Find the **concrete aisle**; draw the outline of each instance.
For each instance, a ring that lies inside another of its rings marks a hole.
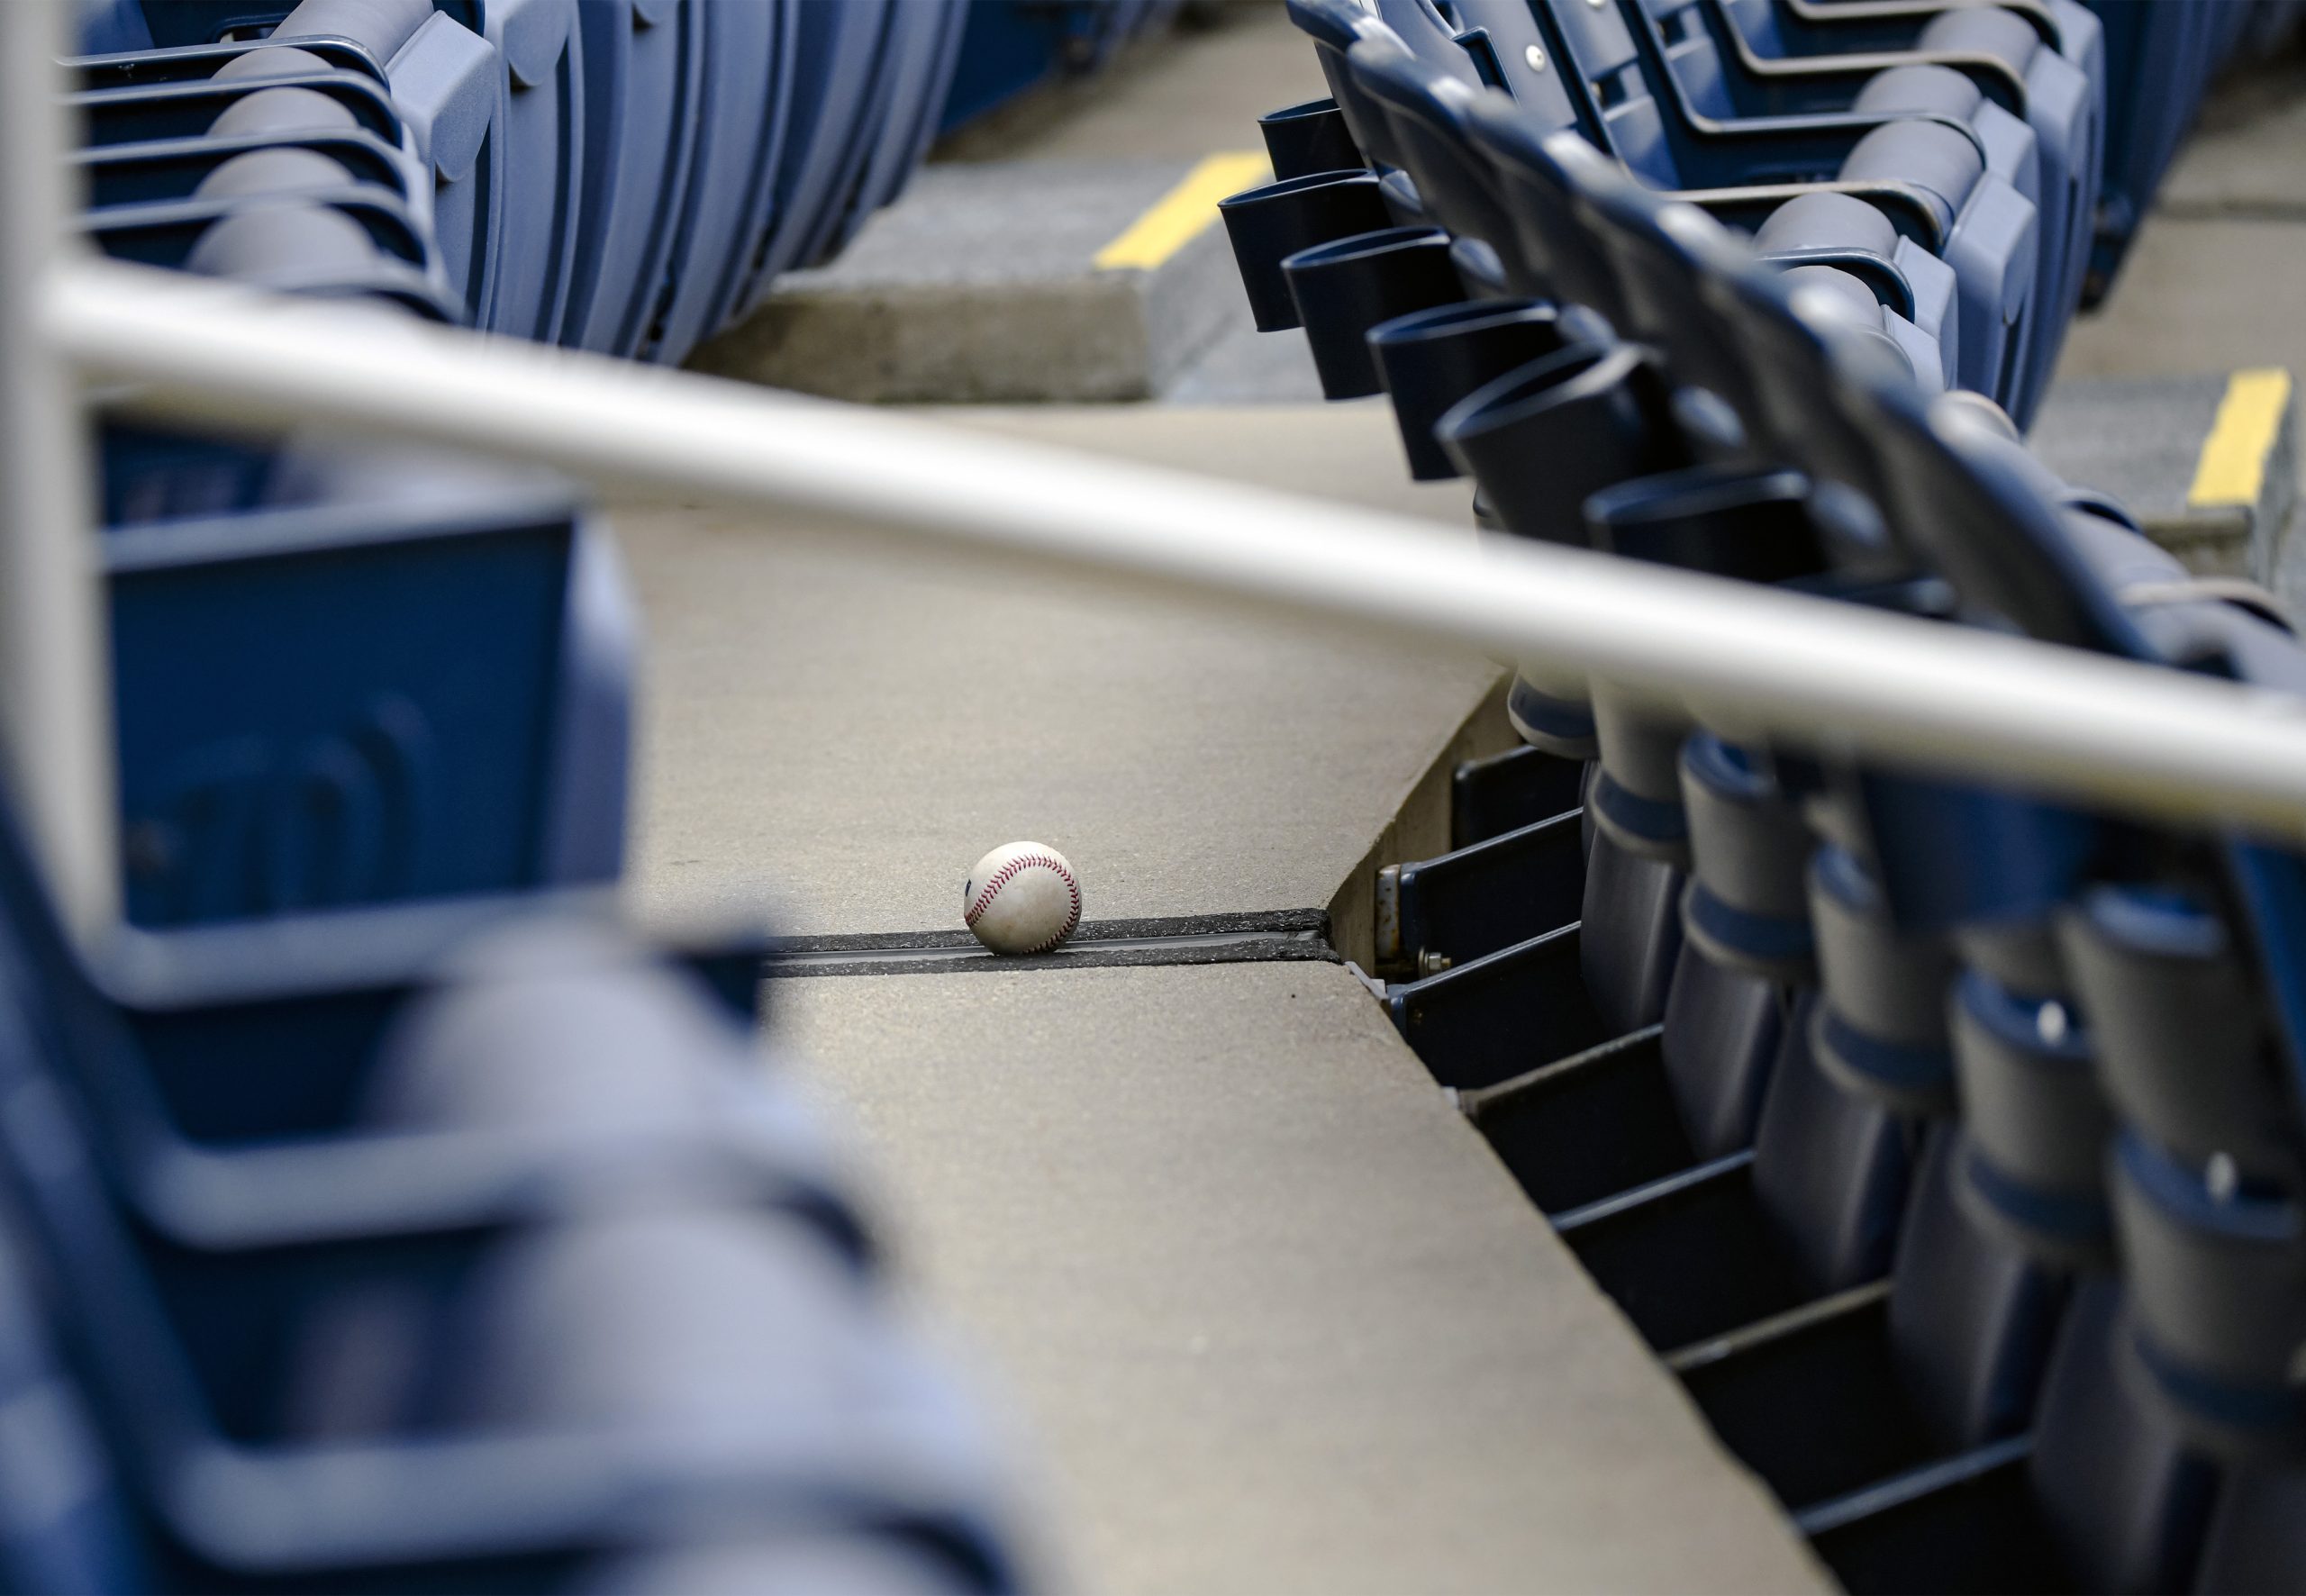
[[[953,929],[965,872],[988,847],[1026,837],[1066,850],[1083,874],[1092,919],[1325,907],[1498,679],[1488,660],[1256,616],[1218,613],[1030,573],[892,558],[840,536],[776,537],[743,516],[656,502],[611,507],[641,597],[649,634],[636,893],[645,916],[767,915],[787,934]],[[1404,477],[1388,410],[1366,405],[1239,413],[1145,408],[939,413],[996,431],[1430,515],[1438,538],[1468,538],[1461,484],[1417,488]]]
[[[1057,1555],[1052,1589],[1135,1593],[1814,1590],[1823,1581],[1759,1489],[1728,1465],[1690,1407],[1345,971],[1337,966],[1265,964],[1190,968],[798,979],[769,984],[771,1023],[856,1120],[894,1215],[900,1273],[939,1321],[964,1326],[994,1383],[1029,1419]]]
[[[2284,57],[2231,74],[2212,87],[2197,130],[2182,148],[2104,306],[2074,324],[2059,374],[2074,376],[2191,375],[2250,367],[2282,366],[2306,378],[2306,50],[2294,46]]]
[[[770,1029],[866,1138],[924,1316],[980,1348],[992,1401],[1017,1416],[1040,1475],[1033,1520],[1056,1547],[1050,1589],[1141,1592],[1810,1588],[1818,1577],[1780,1515],[1728,1459],[1347,970],[1332,964],[786,979],[769,984]],[[1384,839],[1474,712],[1502,739],[1489,661],[979,569],[878,558],[835,530],[797,540],[740,518],[658,502],[614,507],[649,630],[637,893],[649,913],[776,912],[779,929],[820,933],[952,929],[961,873],[991,843],[1032,835],[1073,853],[1095,919],[1323,905],[1377,860],[1439,850],[1437,803],[1425,838]],[[1431,515],[1436,537],[1466,538],[1463,485],[1411,487],[1381,406],[1237,411],[1148,408],[949,414],[965,423]]]

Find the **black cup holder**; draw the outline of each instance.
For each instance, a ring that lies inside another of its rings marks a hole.
[[[1258,125],[1275,177],[1282,180],[1354,168],[1365,164],[1343,113],[1333,98],[1325,98],[1293,104],[1258,118]]]
[[[1475,389],[1601,331],[1597,319],[1574,308],[1566,313],[1548,302],[1527,299],[1479,299],[1413,312],[1377,325],[1367,336],[1370,349],[1393,403],[1413,478],[1437,481],[1460,476],[1459,467],[1437,440],[1434,430],[1441,416]]]
[[[1362,169],[1312,174],[1266,184],[1220,201],[1218,210],[1224,222],[1258,331],[1284,331],[1300,326],[1297,305],[1282,268],[1284,259],[1314,246],[1391,227],[1393,219],[1380,195],[1378,177]]]
[[[1381,393],[1383,385],[1370,346],[1371,330],[1408,313],[1461,303],[1466,295],[1451,255],[1449,236],[1439,228],[1402,227],[1350,237],[1300,251],[1285,259],[1282,267],[1307,336],[1326,397],[1335,400]]]
[[[1817,575],[1827,567],[1826,552],[1807,508],[1811,483],[1799,472],[1709,465],[1623,483],[1593,494],[1585,508],[1589,537],[1594,548],[1630,558],[1759,583],[1782,583]]]
[[[1459,466],[1475,478],[1502,526],[1519,536],[1582,546],[1588,542],[1584,503],[1605,486],[1686,466],[1686,452],[1672,420],[1669,391],[1655,354],[1643,346],[1578,344],[1495,379],[1451,407],[1436,424],[1435,434]]]

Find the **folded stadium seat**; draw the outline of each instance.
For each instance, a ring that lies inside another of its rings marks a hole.
[[[177,32],[200,22],[194,37],[166,48],[80,62],[84,86],[168,84],[176,90],[161,104],[138,108],[115,91],[89,107],[88,142],[101,147],[125,139],[211,140],[228,149],[238,143],[298,142],[367,138],[397,143],[431,168],[430,222],[444,269],[468,317],[477,316],[491,295],[503,184],[497,167],[503,141],[490,136],[495,121],[495,53],[486,41],[416,0],[311,0],[284,19],[284,26],[316,29],[293,48],[264,42],[211,42],[234,18],[195,5],[163,5],[151,15]],[[390,113],[380,113],[373,99],[325,75],[352,74],[372,87],[389,85]],[[149,36],[144,6],[123,4],[115,14],[139,23],[138,37]]]
[[[764,237],[750,266],[751,277],[739,301],[738,314],[749,315],[765,301],[779,274],[803,262],[804,248],[822,231],[826,212],[845,198],[840,187],[858,125],[871,102],[873,70],[887,21],[888,0],[858,0],[847,5],[802,5],[798,15],[794,109],[775,203],[778,222]]]
[[[320,183],[372,186],[386,191],[431,227],[432,186],[410,141],[395,146],[359,127],[318,128],[278,133],[246,130],[249,122],[268,120],[241,111],[232,121],[241,131],[76,150],[70,157],[90,208],[189,198],[201,192],[220,166],[244,166],[241,157],[277,150],[296,154],[295,181],[303,187]],[[283,112],[310,108],[311,103],[294,95],[284,97]],[[261,164],[286,178],[291,169],[268,161]],[[307,154],[322,158],[322,162],[302,159]],[[236,192],[248,186],[234,179]]]
[[[110,583],[128,915],[140,926],[199,924],[316,907],[510,891],[542,884],[613,880],[622,861],[631,622],[604,534],[549,493],[397,461],[322,467],[310,494],[276,487],[274,501],[249,513],[112,530],[102,542]]]
[[[1802,879],[1811,840],[1771,760],[1699,729],[1674,742],[1673,730],[1623,715],[1606,694],[1594,705],[1602,765],[1587,803],[1600,836],[1626,853],[1688,872],[1675,907],[1682,937],[1652,939],[1673,956],[1660,1041],[1662,1064],[1690,1146],[1702,1158],[1723,1156],[1750,1144],[1770,1064],[1780,1046],[1786,1016],[1816,973]],[[1797,474],[1714,467],[1651,476],[1593,494],[1584,511],[1595,548],[1624,557],[1769,584],[1816,576],[1823,554],[1806,507],[1807,485]],[[1602,957],[1611,945],[1592,929],[1602,911],[1588,890],[1587,982],[1604,1014],[1627,1000],[1604,996],[1627,982]]]
[[[584,186],[561,342],[572,347],[628,357],[638,347],[665,270],[697,135],[705,25],[702,6],[692,0],[611,0],[578,5],[585,76]]]
[[[1656,59],[1664,61],[1691,114],[1716,120],[1839,113],[1932,113],[1965,122],[1979,134],[1993,169],[2036,204],[2039,213],[2038,310],[2029,326],[2033,341],[2027,384],[2014,409],[2027,413],[2045,385],[2079,294],[2084,193],[2095,192],[2097,86],[2020,15],[1982,8],[1945,14],[1920,31],[1920,41],[1952,49],[1941,54],[1928,49],[1904,59],[1871,54],[1838,64],[1829,56],[1774,64],[1788,68],[1762,77],[1725,35],[1737,26],[1711,0],[1639,0],[1638,19]]]
[[[1878,883],[1853,852],[1835,842],[1826,842],[1813,854],[1809,880],[1811,913],[1815,927],[1822,993],[1812,1048],[1822,1069],[1849,1089],[1870,1092],[1895,1109],[1912,1114],[1950,1114],[1956,1108],[1955,1068],[1947,1005],[1956,971],[1950,946],[1943,934],[1922,929],[1901,929],[1890,917]]]
[[[877,135],[856,198],[843,222],[824,248],[835,252],[845,246],[872,213],[894,202],[918,167],[936,133],[937,110],[949,92],[966,20],[964,9],[932,0],[913,0],[910,16],[901,14],[895,25],[912,48],[903,73],[891,79],[891,112],[873,123]]]
[[[1850,195],[1813,194],[1786,203],[1765,222],[1755,242],[1764,249],[1800,212],[1832,212],[1817,231],[1861,240],[1859,248],[1803,248],[1760,255],[1698,207],[1662,197],[1637,184],[1580,140],[1558,134],[1533,147],[1501,125],[1507,119],[1494,114],[1480,118],[1481,132],[1503,177],[1530,201],[1533,220],[1557,235],[1573,230],[1597,244],[1617,293],[1618,316],[1629,333],[1661,349],[1678,378],[1712,392],[1735,409],[1753,453],[1784,459],[1795,444],[1771,435],[1767,401],[1755,385],[1751,334],[1702,291],[1707,277],[1755,276],[1757,258],[1784,273],[1783,286],[1836,295],[1857,324],[1870,325],[1901,351],[1919,385],[1933,391],[1952,376],[1951,273],[1926,253],[1895,251],[1885,217]]]
[[[1889,1268],[1911,1171],[1914,1129],[1869,1099],[1838,1088],[1818,1070],[1808,1046],[1812,996],[1795,1001],[1769,1066],[1752,1147],[1555,1218],[1564,1239],[1652,1346],[1670,1355],[1879,1278]]]
[[[791,107],[795,33],[794,6],[783,0],[762,0],[758,4],[705,5],[704,77],[697,133],[678,230],[639,352],[640,357],[662,364],[677,364],[718,325],[724,289],[749,261],[769,223],[779,155]]]
[[[477,321],[484,329],[548,342],[558,340],[567,309],[583,204],[586,146],[582,29],[577,23],[578,0],[457,0],[466,27],[495,48],[498,66],[496,136],[503,143],[502,266],[495,277],[494,295]]]
[[[1652,223],[1664,204],[1567,134],[1540,142],[1530,119],[1493,95],[1472,97],[1443,68],[1428,67],[1373,30],[1348,52],[1364,99],[1388,117],[1391,136],[1431,194],[1428,206],[1459,236],[1451,256],[1469,285],[1476,279],[1459,255],[1471,237],[1494,242],[1499,276],[1514,290],[1587,304],[1665,351],[1678,383],[1726,394],[1739,412],[1739,359],[1721,340],[1706,339],[1706,324],[1684,313],[1679,263],[1653,258],[1683,247]],[[1877,313],[1885,330],[1914,356],[1934,385],[1952,353],[1909,319],[1920,315],[1942,327],[1952,295],[1951,274],[1933,258],[1898,243],[1886,218],[1851,196],[1812,193],[1781,205],[1764,226],[1764,243],[1790,223],[1818,231],[1811,206],[1847,205],[1858,222],[1859,249],[1788,248],[1779,259],[1848,268],[1883,304]],[[1704,413],[1682,409],[1677,419],[1717,450],[1730,441]],[[1355,343],[1350,320],[1340,328],[1308,327],[1318,353]],[[1284,183],[1228,202],[1258,205],[1261,192],[1290,204],[1305,185]],[[1326,195],[1348,195],[1349,179],[1309,179]],[[1256,290],[1251,248],[1241,249],[1246,281]],[[1239,244],[1244,232],[1239,213],[1228,213]]]
[[[1605,322],[1577,306],[1562,307],[1546,299],[1479,298],[1406,313],[1375,326],[1367,333],[1367,349],[1394,410],[1412,478],[1440,481],[1461,474],[1435,431],[1439,419],[1474,390],[1534,362],[1579,345],[1599,351],[1611,340]]]
[[[1257,125],[1276,179],[1363,168],[1366,163],[1335,99],[1325,96],[1281,108],[1258,117]]]
[[[1325,72],[1339,89],[1339,116],[1356,124],[1371,159],[1378,166],[1409,164],[1435,192],[1430,203],[1413,192],[1395,193],[1396,204],[1423,204],[1450,230],[1505,253],[1494,269],[1515,293],[1578,298],[1546,277],[1567,278],[1584,287],[1583,301],[1602,309],[1616,264],[1548,259],[1566,249],[1565,226],[1513,213],[1515,194],[1485,196],[1486,178],[1466,157],[1467,102],[1448,79],[1473,92],[1485,80],[1510,79],[1531,124],[1529,143],[1544,129],[1579,127],[1600,138],[1600,119],[1568,77],[1527,65],[1558,61],[1562,53],[1546,13],[1512,5],[1461,10],[1484,23],[1456,36],[1423,0],[1394,0],[1385,14],[1393,30],[1339,0],[1294,0],[1293,15],[1314,37]],[[1905,278],[1943,271],[1933,260],[1925,268],[1904,265],[1911,256],[1928,257],[1856,201],[1845,201],[1866,222],[1855,242],[1838,238],[1817,209],[1822,196],[1794,185],[1700,196],[1754,226],[1776,214],[1764,250],[1793,260],[1863,261],[1894,286],[1898,314],[1938,324],[1951,296],[1951,276],[1918,294]],[[1351,179],[1308,177],[1238,196],[1225,207],[1253,302],[1260,299],[1257,279],[1274,270],[1270,251],[1285,241],[1314,242],[1320,238],[1287,233],[1262,241],[1244,236],[1243,213],[1268,207],[1292,217],[1343,188]],[[1285,313],[1259,320],[1267,328],[1292,325]],[[1348,59],[1357,49],[1364,64],[1357,75]],[[1400,59],[1403,40],[1415,59]]]
[[[851,172],[840,200],[823,213],[803,243],[798,258],[805,264],[819,264],[841,249],[876,209],[894,198],[924,154],[937,130],[937,108],[949,91],[967,20],[961,10],[938,0],[892,0],[882,61],[871,78],[873,93],[860,122]]]
[[[792,251],[798,265],[807,266],[829,257],[861,186],[864,172],[876,147],[878,120],[889,114],[893,79],[907,59],[899,34],[901,14],[894,0],[882,0],[867,10],[871,18],[870,51],[855,113],[839,131],[838,160],[831,172],[825,198],[798,229],[791,243],[778,243],[778,252]]]
[[[912,1589],[1005,1591],[1015,1580],[982,1492],[987,1455],[972,1425],[879,1314],[849,1238],[784,1204],[777,1158],[809,1147],[758,1134],[791,1108],[751,1063],[745,1020],[629,953],[606,957],[529,913],[522,947],[499,935],[439,981],[440,956],[489,922],[313,922],[294,945],[208,940],[198,957],[135,960],[109,970],[140,993],[146,1037],[174,1041],[210,1096],[269,1054],[306,1093],[318,1077],[382,1131],[297,1136],[194,1156],[195,1181],[180,1149],[95,1129],[138,1098],[140,1048],[67,952],[10,838],[0,880],[0,1070],[15,1102],[41,1105],[12,1147],[6,1233],[37,1254],[49,1310],[134,1519],[132,1543],[169,1588],[579,1587],[604,1565],[745,1543],[921,1553]],[[506,1470],[506,1455],[549,1446],[553,1468]],[[399,960],[386,1003],[360,975]],[[350,1499],[330,1485],[354,1455],[363,1487]],[[246,1092],[277,1119],[289,1093]],[[748,1439],[728,1446],[731,1402]]]
[[[1617,11],[1565,4],[1546,9],[1558,22],[1566,56],[1593,98],[1605,146],[1647,183],[1666,189],[1714,188],[1764,182],[1836,183],[1887,209],[1902,235],[1917,237],[1956,269],[1961,326],[1961,383],[2006,404],[2023,398],[2029,349],[2026,319],[2032,306],[2039,258],[2038,217],[2030,201],[1989,167],[1991,155],[1967,126],[1929,117],[1827,117],[1711,123],[1689,115]]]
[[[1692,871],[1680,906],[1684,939],[1665,1017],[1664,1058],[1692,1145],[1702,1156],[1718,1156],[1750,1144],[1785,1019],[1816,981],[1816,950],[1802,886],[1811,835],[1766,758],[1702,730],[1685,739],[1680,759],[1684,807],[1691,836]]]
[[[1900,329],[1897,336],[1919,354],[1935,340],[1947,370],[1953,367],[1952,277],[1943,266],[1893,229],[1879,213],[1857,199],[1798,186],[1775,186],[1693,195],[1710,208],[1762,230],[1757,242],[1765,253],[1787,264],[1829,264],[1859,273],[1884,303],[1884,320]],[[1472,102],[1462,113],[1466,132],[1497,167],[1497,180],[1506,191],[1521,261],[1538,276],[1556,278],[1555,292],[1614,309],[1620,319],[1641,313],[1641,244],[1595,228],[1591,212],[1580,213],[1582,196],[1559,168],[1573,160],[1568,138],[1545,141],[1534,120],[1509,113],[1491,97]],[[1558,74],[1524,74],[1517,86],[1527,98],[1545,93]],[[1650,314],[1640,336],[1655,338],[1672,324],[1667,319]],[[1540,59],[1557,60],[1559,55],[1533,45]],[[1926,333],[1911,323],[1928,323]]]
[[[430,319],[455,322],[461,314],[422,233],[404,210],[378,196],[327,192],[129,206],[91,215],[86,229],[98,249],[116,258],[230,277],[281,291],[331,297],[356,296],[384,300]]]
[[[2111,1261],[2111,1217],[2104,1184],[2103,1162],[2113,1123],[2101,1091],[2089,1034],[2071,998],[2062,992],[2040,993],[2040,979],[2020,985],[1992,967],[1977,968],[1975,941],[1963,949],[1974,965],[1956,984],[1952,1029],[1956,1079],[1972,1143],[1961,1174],[1981,1211],[2041,1257],[2074,1266],[2102,1265]]]
[[[424,21],[386,64],[395,99],[415,132],[435,177],[435,231],[449,278],[461,289],[468,317],[477,323],[485,307],[494,302],[497,275],[504,266],[502,246],[509,138],[503,130],[496,81],[500,72],[493,45],[448,15],[437,13]]]
[[[1602,694],[1591,706],[1598,736],[1600,769],[1588,792],[1586,807],[1594,825],[1584,878],[1580,953],[1587,993],[1610,1034],[1623,1034],[1661,1020],[1683,940],[1680,903],[1689,862],[1687,821],[1682,806],[1675,758],[1687,728],[1649,718]]]
[[[2207,1458],[2188,1449],[2173,1424],[2138,1399],[2127,1311],[2119,1281],[2094,1275],[2078,1283],[2053,1344],[2032,1431],[1810,1508],[1795,1517],[1829,1567],[1852,1590],[1985,1590],[2156,1591],[2187,1589],[2202,1554],[2205,1525],[2219,1491],[2219,1472]]]
[[[1798,1511],[2020,1434],[2029,1427],[2067,1284],[1975,1224],[1958,1200],[1952,1174],[1960,1129],[1943,1120],[1929,1127],[1896,1241],[1893,1277],[1711,1345],[1701,1345],[1676,1359],[1676,1371],[1725,1444],[1791,1509]]]
[[[2100,4],[2093,5],[2105,30],[2107,69],[2107,131],[2102,193],[2096,211],[2093,255],[2084,303],[2094,304],[2106,294],[2181,139],[2195,116],[2213,62],[2217,14],[2227,7],[2200,5]]]
[[[1932,14],[1920,8],[1835,15],[1832,6],[1791,6],[1770,0],[1708,0],[1686,8],[1684,26],[1706,29],[1722,61],[1748,94],[1758,93],[1786,111],[1823,109],[1811,96],[1851,67],[1836,57],[1875,60],[1884,51],[1911,52],[1967,77],[1981,93],[2022,114],[2037,134],[2046,170],[2041,194],[2044,251],[2060,263],[2044,279],[2059,291],[2045,297],[2062,322],[2073,313],[2086,272],[2098,187],[2104,166],[2105,33],[2095,14],[2074,0],[2051,0],[2042,7],[1948,5]],[[1648,0],[1663,28],[1678,0]]]

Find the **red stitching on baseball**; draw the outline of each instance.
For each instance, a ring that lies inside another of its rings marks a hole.
[[[1070,904],[1067,918],[1060,929],[1042,942],[1023,951],[1030,955],[1047,951],[1066,939],[1077,928],[1084,904],[1078,882],[1063,861],[1051,853],[1039,851],[1013,857],[994,872],[964,915],[965,927],[972,929],[1003,887],[1025,869],[1042,866],[1056,872],[1067,887]]]

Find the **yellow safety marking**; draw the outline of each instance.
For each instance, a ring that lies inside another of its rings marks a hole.
[[[2188,499],[2190,506],[2255,505],[2259,498],[2267,462],[2277,440],[2277,430],[2291,396],[2292,377],[2282,368],[2256,368],[2233,371],[2201,453]]]
[[[1258,152],[1231,152],[1206,157],[1094,257],[1096,269],[1156,269],[1218,219],[1217,201],[1264,180],[1268,170],[1266,155]]]

